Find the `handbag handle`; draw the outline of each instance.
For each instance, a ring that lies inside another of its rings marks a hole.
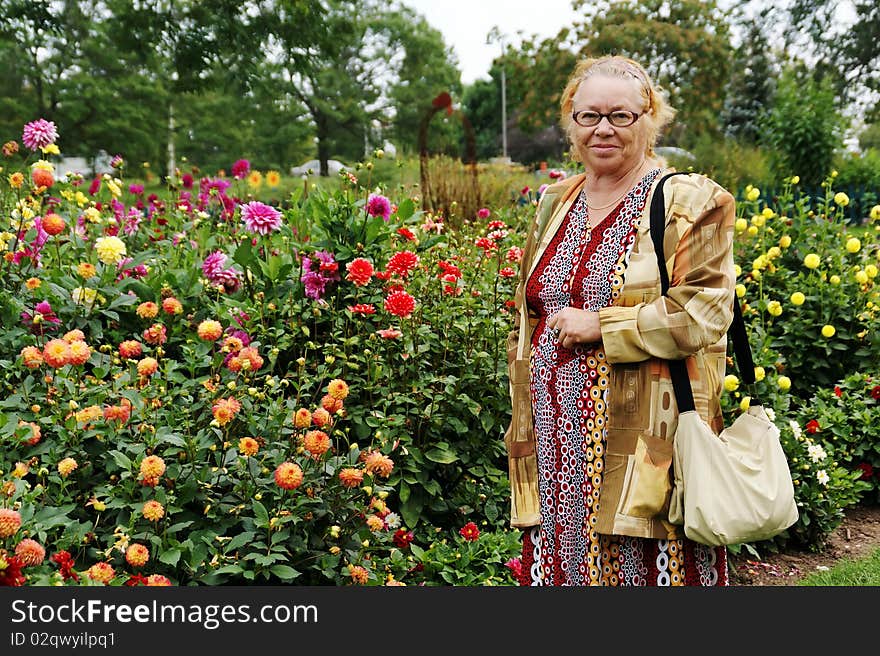
[[[670,177],[690,173],[682,171],[665,174],[659,181],[652,199],[650,209],[650,232],[658,263],[662,295],[666,297],[669,287],[669,278],[664,256],[663,243],[665,228],[665,202],[663,184]],[[742,378],[748,386],[755,382],[753,358],[740,306],[734,295],[733,310],[733,320],[727,333],[732,343],[737,364]],[[678,408],[680,413],[695,409],[691,385],[684,360],[668,360],[669,369]],[[755,405],[761,405],[761,401],[755,398]]]

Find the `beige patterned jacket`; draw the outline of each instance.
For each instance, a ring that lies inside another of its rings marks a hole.
[[[650,234],[649,209],[655,186],[666,170],[658,176],[647,199],[625,274],[623,290],[612,305],[599,311],[603,347],[607,360],[612,366],[607,394],[608,416],[604,474],[595,528],[599,533],[671,539],[681,537],[681,530],[667,521],[671,482],[672,439],[677,426],[677,409],[665,360],[686,358],[696,409],[717,433],[723,428],[720,397],[726,362],[726,333],[732,319],[735,279],[732,244],[735,209],[733,196],[714,182],[698,174],[673,176],[664,183],[666,225],[664,248],[670,280],[669,294],[663,299],[656,257]],[[529,362],[532,331],[537,322],[524,303],[526,281],[585,183],[582,173],[550,186],[544,192],[528,231],[516,295],[517,327],[509,334],[507,344],[512,416],[506,435],[511,489],[511,525],[519,528],[540,524],[534,426],[529,387]]]

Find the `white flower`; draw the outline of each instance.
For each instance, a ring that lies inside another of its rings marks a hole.
[[[395,512],[389,512],[384,518],[385,525],[387,529],[396,529],[400,527],[401,523],[401,518]]]
[[[795,438],[800,439],[802,435],[802,431],[799,425],[794,419],[789,421],[789,425],[792,431]]]
[[[816,475],[818,482],[824,486],[828,486],[827,485],[830,479],[828,475],[824,469],[818,471]]]
[[[815,444],[811,444],[808,448],[808,454],[814,463],[822,462],[827,456],[826,451],[819,445]]]
[[[772,408],[768,407],[765,407],[765,411],[767,415],[771,422],[775,422],[776,416],[775,417],[775,412]]]

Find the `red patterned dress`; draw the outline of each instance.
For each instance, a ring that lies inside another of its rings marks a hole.
[[[627,261],[636,238],[636,228],[652,183],[660,171],[656,169],[648,173],[601,223],[590,230],[585,194],[581,192],[531,274],[526,289],[526,303],[540,319],[533,333],[531,347],[531,398],[535,416],[541,524],[524,531],[521,584],[530,585],[728,585],[726,548],[711,548],[686,539],[672,540],[600,535],[593,528],[602,480],[609,367],[601,344],[562,348],[546,324],[546,319],[568,306],[595,311],[612,303],[623,284]]]

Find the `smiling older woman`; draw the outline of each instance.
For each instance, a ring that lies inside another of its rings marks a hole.
[[[732,319],[735,277],[732,250],[734,198],[704,175],[677,175],[664,182],[666,220],[664,246],[670,278],[669,294],[662,296],[657,261],[649,229],[649,202],[666,170],[653,149],[659,135],[675,113],[638,63],[617,56],[581,61],[563,92],[560,109],[574,155],[586,171],[546,188],[529,229],[516,296],[518,321],[507,342],[513,417],[505,438],[509,456],[512,526],[524,529],[522,583],[536,585],[727,585],[726,548],[712,548],[689,541],[668,519],[672,438],[677,424],[677,410],[665,360],[686,358],[697,412],[718,432],[722,427],[720,396],[725,369],[726,333]]]

